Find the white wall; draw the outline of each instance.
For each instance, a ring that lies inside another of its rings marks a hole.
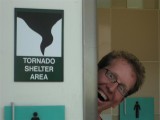
[[[83,108],[82,84],[83,80],[82,79],[82,0],[0,0],[0,59],[0,120],[4,120],[3,115],[3,107],[6,105],[10,105],[11,102],[13,102],[17,105],[65,105],[65,110],[66,114],[65,116],[66,120],[83,120]],[[14,82],[14,7],[23,8],[29,8],[52,9],[64,9],[64,82],[51,82],[47,83],[41,82],[43,83],[34,82],[36,83],[30,82],[32,83],[26,82]]]

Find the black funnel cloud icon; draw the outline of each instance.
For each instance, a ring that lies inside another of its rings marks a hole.
[[[51,28],[52,30],[53,25],[55,25],[57,21],[61,19],[63,17],[61,13],[51,12],[40,12],[26,11],[20,12],[21,11],[17,12],[17,17],[22,18],[30,28],[42,36],[42,41],[40,45],[40,49],[42,54],[44,55],[45,51],[45,48],[49,46],[53,41],[53,37],[51,33]]]

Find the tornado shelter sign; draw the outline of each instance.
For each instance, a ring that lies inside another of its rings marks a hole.
[[[14,25],[15,31],[15,36],[14,41],[15,39],[14,60],[14,81],[19,82],[17,81],[26,82],[62,82],[63,80],[63,38],[64,10],[38,9],[15,8],[15,27]]]

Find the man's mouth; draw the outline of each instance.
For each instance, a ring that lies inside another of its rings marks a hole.
[[[98,96],[99,100],[102,100],[100,101],[105,102],[109,100],[107,96],[101,91],[98,91]]]

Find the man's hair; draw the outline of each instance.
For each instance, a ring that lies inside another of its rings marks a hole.
[[[103,57],[99,62],[98,65],[98,70],[99,70],[107,66],[109,66],[114,59],[120,59],[118,58],[124,59],[131,65],[136,75],[136,82],[134,86],[131,90],[129,90],[126,96],[124,97],[126,97],[138,91],[142,85],[144,81],[145,75],[145,69],[141,62],[139,60],[136,56],[126,51],[113,51]]]

